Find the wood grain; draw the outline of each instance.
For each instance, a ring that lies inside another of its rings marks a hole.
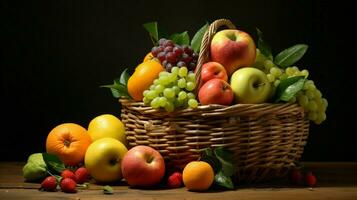
[[[184,188],[174,189],[154,189],[148,190],[131,188],[122,183],[113,187],[114,191],[114,195],[104,195],[102,192],[102,186],[91,182],[89,189],[81,190],[74,194],[68,194],[61,192],[42,192],[38,190],[40,184],[32,183],[25,183],[22,174],[22,169],[23,163],[17,162],[0,162],[0,200],[14,199],[45,200],[59,199],[66,200],[84,200],[121,199],[184,199],[188,200],[193,199],[243,199],[253,199],[257,200],[262,199],[289,199],[294,200],[309,199],[313,200],[324,199],[357,199],[357,163],[304,163],[305,169],[313,171],[316,175],[318,179],[318,187],[315,188],[297,187],[290,184],[284,179],[277,180],[265,183],[250,185],[242,185],[233,191],[211,191],[201,193],[188,191]]]

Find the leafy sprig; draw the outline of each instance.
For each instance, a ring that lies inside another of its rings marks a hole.
[[[263,34],[257,27],[258,43],[258,48],[263,55],[270,60],[276,65],[283,69],[284,69],[294,64],[301,59],[308,49],[308,45],[304,44],[298,44],[288,48],[278,53],[274,58],[270,46],[263,39]],[[275,102],[283,101],[287,102],[293,98],[299,91],[303,89],[307,77],[301,76],[292,77],[282,80],[278,85],[273,98]]]
[[[201,160],[206,162],[210,164],[215,172],[214,183],[218,186],[228,189],[234,189],[234,184],[232,180],[232,177],[235,173],[236,165],[233,158],[233,152],[229,150],[222,147],[217,147],[213,149],[209,148],[204,149],[202,153]]]
[[[122,97],[131,98],[128,92],[127,88],[127,84],[130,76],[128,72],[127,71],[127,67],[121,74],[120,78],[114,80],[113,83],[114,84],[106,85],[102,85],[101,87],[110,89],[114,98],[120,98]]]
[[[143,26],[148,32],[151,39],[153,43],[153,45],[157,46],[160,38],[168,37],[169,38],[166,38],[171,40],[175,43],[179,45],[191,45],[193,50],[197,53],[199,52],[201,44],[202,39],[204,34],[207,30],[209,26],[208,22],[202,26],[195,34],[191,41],[190,37],[187,31],[185,31],[181,33],[175,33],[168,36],[161,31],[161,27],[159,30],[158,23],[159,22],[150,22],[148,23],[143,24]]]

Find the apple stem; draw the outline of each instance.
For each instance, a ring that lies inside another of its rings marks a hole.
[[[254,84],[254,87],[260,87],[265,85],[264,81],[263,83]]]

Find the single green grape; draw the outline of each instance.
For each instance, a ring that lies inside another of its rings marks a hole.
[[[180,68],[176,66],[172,68],[171,71],[172,74],[178,75],[179,69]]]
[[[187,67],[182,67],[178,69],[180,70],[179,71],[178,75],[183,78],[184,77],[186,77],[188,72],[188,71]]]
[[[270,70],[270,74],[271,74],[277,78],[282,74],[282,71],[277,67],[272,67]]]
[[[159,94],[162,93],[165,87],[163,85],[159,84],[160,85],[156,85],[154,90]]]
[[[306,107],[309,102],[309,98],[305,95],[301,94],[303,95],[299,95],[298,98],[299,105],[304,106],[302,107]]]
[[[280,80],[275,80],[274,82],[274,86],[277,87],[278,87],[279,83],[280,85]]]
[[[146,97],[143,97],[143,102],[145,105],[149,105],[149,104],[151,100]]]
[[[185,88],[186,86],[186,79],[185,78],[181,78],[179,79],[177,84],[179,88]]]
[[[168,76],[167,74],[170,83],[174,83],[177,79],[177,75],[172,73],[171,72]]]
[[[151,91],[147,92],[146,97],[151,100],[157,97],[158,95],[158,93],[154,90],[149,90]]]
[[[167,112],[171,112],[174,111],[175,108],[173,102],[167,101],[166,106],[165,104],[164,108]]]
[[[189,107],[192,108],[196,108],[198,105],[198,103],[196,99],[189,99],[188,102]]]
[[[308,70],[305,69],[301,71],[301,75],[305,76],[306,79],[309,75],[309,74]]]
[[[194,90],[196,85],[195,84],[194,82],[187,82],[186,85],[186,87],[185,87],[187,91],[193,91]]]
[[[181,91],[179,87],[176,85],[175,84],[172,88],[172,91],[173,89],[176,95],[179,94],[180,90]],[[177,83],[176,82],[176,84],[177,84]]]
[[[267,70],[270,70],[270,68],[274,67],[274,63],[270,60],[269,59],[264,61],[264,65]]]
[[[317,105],[315,101],[314,100],[310,100],[312,101],[309,101],[308,105],[307,105],[309,110],[312,111],[316,111],[317,109]]]
[[[195,99],[195,97],[196,97],[194,93],[190,92],[188,93],[187,94],[187,98],[190,99]]]
[[[196,82],[195,74],[191,72],[190,71],[187,77],[187,81],[194,82]]]
[[[152,108],[155,108],[153,109],[159,108],[160,104],[159,101],[160,97],[155,97],[151,102],[150,104]]]
[[[160,107],[164,107],[165,106],[167,102],[167,98],[165,97],[160,97],[158,101],[159,101],[159,105]]]
[[[163,71],[159,73],[159,77],[163,77],[169,75],[170,73],[166,71]]]
[[[153,82],[154,85],[158,85],[159,84],[159,80],[157,79],[156,78]]]
[[[143,95],[145,97],[149,91],[150,90],[144,90]]]
[[[168,98],[173,98],[175,95],[175,91],[173,89],[169,88],[165,88],[163,92],[164,96]]]
[[[267,74],[267,78],[269,82],[274,82],[275,80],[275,76],[272,74]]]
[[[311,100],[312,98],[313,100],[315,96],[315,92],[312,90],[307,90],[305,93],[307,97]]]
[[[184,91],[180,91],[178,95],[178,99],[181,100],[183,100],[187,98],[187,93]]]

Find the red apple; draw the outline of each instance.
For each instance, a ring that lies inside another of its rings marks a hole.
[[[201,76],[202,84],[214,78],[223,79],[221,80],[227,81],[228,79],[227,73],[224,67],[220,63],[216,62],[208,62],[202,65]]]
[[[152,148],[147,146],[140,145],[132,148],[126,153],[122,161],[122,172],[123,176],[127,181],[130,186],[151,186],[155,185],[159,183],[163,177],[165,172],[165,165],[164,160],[160,153],[156,150]]]
[[[211,42],[210,50],[211,60],[219,63],[223,65],[227,72],[228,76],[229,76],[240,67],[247,67],[253,64],[255,60],[256,52],[256,47],[254,41],[250,35],[245,32],[239,30],[231,29],[226,29],[228,30],[223,30],[216,33],[213,38]]]
[[[225,81],[221,79],[215,78],[214,78],[205,83],[200,89],[198,95],[200,103],[204,105],[210,104],[231,105],[234,96],[233,93],[231,86]]]

